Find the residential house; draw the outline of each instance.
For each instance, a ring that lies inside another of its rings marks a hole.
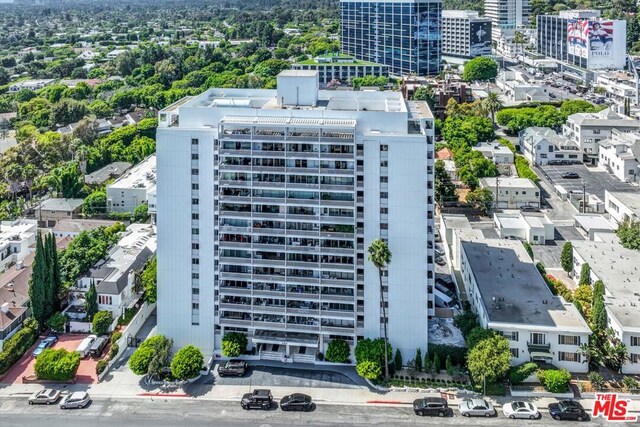
[[[604,168],[622,182],[635,182],[640,180],[640,165],[637,158],[640,154],[640,133],[622,132],[614,128],[610,138],[598,142],[599,146],[599,156],[598,165]]]
[[[0,272],[3,272],[10,264],[20,263],[34,250],[32,246],[35,244],[37,235],[37,221],[28,219],[18,219],[13,221],[2,221],[0,224]]]
[[[544,245],[554,240],[555,227],[553,223],[546,214],[538,213],[527,213],[513,211],[509,212],[494,213],[494,221],[500,238],[506,238],[512,236],[534,245]]]
[[[640,374],[640,272],[638,251],[626,249],[618,242],[614,240],[606,242],[578,241],[572,242],[573,246],[574,271],[580,272],[585,262],[590,266],[592,284],[598,280],[603,281],[605,288],[605,306],[607,314],[608,326],[614,330],[617,337],[626,345],[630,359],[622,367],[622,374]]]
[[[151,155],[143,161],[129,170],[114,182],[107,186],[107,212],[133,212],[138,205],[148,202],[148,193],[156,187],[156,155]]]
[[[540,101],[545,102],[550,101],[548,89],[545,85],[536,83],[526,75],[514,70],[507,70],[500,72],[496,79],[496,86],[502,90],[507,98],[512,101]]]
[[[147,262],[155,254],[157,245],[155,226],[146,224],[136,224],[129,225],[117,244],[109,252],[106,258],[97,262],[88,273],[77,281],[76,285],[71,288],[72,297],[76,300],[84,299],[84,295],[90,287],[92,282],[95,284],[98,297],[98,304],[99,310],[108,310],[112,312],[114,318],[123,315],[126,309],[131,307],[139,300],[142,290],[137,288],[136,276],[143,268]]]
[[[115,224],[117,221],[108,220],[86,219],[60,219],[51,230],[56,238],[69,237],[75,237],[83,231],[88,231],[96,229],[100,227],[109,227]]]
[[[540,209],[540,189],[532,180],[523,178],[491,177],[489,178],[481,178],[479,181],[480,188],[487,188],[492,192],[495,205],[500,209],[518,209],[523,206],[532,206]]]
[[[582,156],[576,143],[565,136],[557,134],[554,130],[544,127],[530,127],[523,130],[519,133],[519,143],[524,155],[532,164],[539,165],[557,164],[578,163],[582,163]]]
[[[493,329],[509,340],[512,366],[531,361],[547,362],[570,371],[584,373],[589,371],[579,348],[581,344],[588,343],[591,330],[575,306],[561,297],[553,295],[521,242],[512,240],[473,238],[461,242],[461,263],[460,272],[468,300],[482,327]]]
[[[494,163],[501,174],[510,175],[511,173],[511,168],[514,163],[514,153],[507,147],[497,142],[482,142],[471,148],[474,150],[484,154],[482,155]]]
[[[80,214],[83,202],[83,199],[51,198],[43,201],[36,209],[36,219],[37,217],[39,227],[52,227],[56,224],[58,220],[72,218]]]
[[[40,79],[36,80],[24,80],[11,84],[8,88],[9,93],[16,93],[24,89],[35,91],[43,88],[51,84],[56,80],[53,79]]]
[[[115,60],[117,57],[123,54],[128,51],[125,49],[116,49],[107,53],[105,57],[106,60],[109,61]]]
[[[132,167],[132,164],[127,162],[114,162],[100,169],[84,176],[84,180],[86,184],[93,185],[101,185],[111,179],[117,178],[121,176],[128,170]]]
[[[621,132],[630,132],[640,130],[640,121],[631,118],[616,112],[612,109],[605,109],[595,113],[578,113],[571,115],[567,118],[567,122],[563,126],[563,134],[576,144],[583,155],[585,161],[590,161],[595,164],[597,162],[599,150],[599,141],[607,139],[611,137],[613,128]]]
[[[611,215],[612,221],[616,225],[626,220],[632,220],[636,221],[640,220],[640,195],[637,191],[625,192],[614,192],[606,190],[605,193],[605,210]]]

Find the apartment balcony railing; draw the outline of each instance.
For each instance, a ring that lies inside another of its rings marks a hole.
[[[266,305],[254,304],[252,307],[253,312],[259,313],[263,312],[272,313],[284,313],[285,311],[285,306],[281,305]]]
[[[324,302],[353,302],[356,296],[352,295],[328,294],[324,293],[326,294],[321,294],[321,300]]]
[[[232,318],[224,317],[220,317],[219,321],[222,326],[250,326],[251,324],[251,320]]]
[[[220,231],[223,232],[237,232],[244,233],[249,232],[250,228],[250,226],[242,227],[238,226],[226,225],[221,225],[220,227]]]
[[[229,180],[224,180],[224,179],[219,181],[220,186],[224,188],[241,188],[250,187],[251,185],[251,181],[243,180],[235,180],[237,179]]]
[[[311,325],[307,324],[287,323],[286,329],[288,330],[295,331],[316,331],[320,329],[319,324],[313,324]]]
[[[224,286],[220,286],[219,291],[220,295],[225,295],[242,296],[251,295],[252,291],[248,288],[234,287]]]
[[[354,316],[354,310],[344,310],[326,309],[322,309],[320,314],[324,317],[343,318],[348,319],[352,319]]]
[[[219,305],[220,309],[225,309],[242,312],[251,312],[252,307],[250,303],[245,304],[241,303],[221,302]]]
[[[259,290],[255,290],[254,288],[252,295],[255,297],[276,298],[284,298],[285,296],[285,292],[284,290],[280,291],[276,290],[265,290],[267,289]]]
[[[287,314],[294,314],[311,315],[318,316],[319,314],[319,308],[301,308],[287,307]]]
[[[348,333],[354,329],[354,325],[348,326],[325,326],[323,325],[321,330],[323,331],[321,332],[329,332],[344,333]]]
[[[334,285],[342,287],[353,287],[353,283],[354,283],[353,279],[348,279],[334,278],[328,277],[330,278],[323,278],[321,282],[324,285]]]
[[[221,279],[239,279],[250,280],[251,278],[251,273],[232,272],[224,271],[220,271],[219,275]]]
[[[224,249],[226,248],[230,248],[234,249],[239,248],[251,248],[251,243],[249,242],[229,241],[225,241],[221,240],[219,242],[220,248]]]

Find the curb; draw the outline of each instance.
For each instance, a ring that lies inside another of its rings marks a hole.
[[[185,398],[189,398],[194,396],[184,393],[163,393],[159,392],[155,393],[145,392],[147,393],[138,393],[137,396],[146,397],[170,397]]]

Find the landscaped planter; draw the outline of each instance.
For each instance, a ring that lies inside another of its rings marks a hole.
[[[516,397],[551,397],[559,399],[572,399],[574,396],[573,392],[569,391],[565,393],[553,393],[546,391],[539,391],[532,387],[516,386],[510,387],[511,396]]]

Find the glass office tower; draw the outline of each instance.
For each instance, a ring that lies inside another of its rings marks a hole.
[[[341,0],[341,46],[343,53],[351,55],[361,60],[375,62],[389,66],[391,74],[401,76],[410,74],[425,75],[434,75],[440,72],[441,33],[441,0],[398,0],[376,1]]]

